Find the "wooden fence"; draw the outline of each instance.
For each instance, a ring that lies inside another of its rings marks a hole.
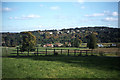
[[[39,54],[44,54],[46,56],[50,54],[53,54],[53,55],[63,55],[66,54],[67,56],[73,55],[73,56],[82,56],[83,53],[85,56],[88,56],[88,52],[89,54],[93,55],[93,50],[78,50],[78,49],[48,49],[47,48],[41,51],[39,51],[39,49],[37,48],[37,51],[34,51],[32,54],[34,54],[35,56],[38,56]],[[17,56],[19,56],[20,52],[19,48],[17,47]],[[30,52],[28,48],[27,55],[29,56]],[[49,54],[48,53],[49,53]]]

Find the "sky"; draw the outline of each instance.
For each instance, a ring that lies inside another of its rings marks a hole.
[[[118,26],[118,2],[81,2],[83,3],[75,2],[2,2],[2,32],[16,32],[27,31],[42,30],[46,30],[57,29],[57,30],[65,28],[65,29],[70,28],[74,28],[79,27],[77,28],[83,27],[87,27],[87,26],[91,27],[98,26],[105,26],[117,28]]]

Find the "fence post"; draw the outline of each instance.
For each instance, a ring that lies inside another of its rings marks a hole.
[[[38,47],[37,49],[37,57],[38,55]]]
[[[74,50],[74,57],[76,54],[76,50]]]
[[[87,49],[86,52],[86,56],[88,56],[87,53]]]
[[[91,51],[91,57],[93,54],[92,49]]]
[[[46,49],[46,57],[47,55],[47,47]]]
[[[81,49],[79,53],[80,53],[79,55],[81,56],[81,55]]]
[[[17,56],[19,56],[19,48],[17,46]]]
[[[55,48],[54,50],[54,56],[55,54]]]
[[[29,48],[28,50],[28,57],[29,55]]]
[[[68,50],[68,57],[69,55],[69,48]]]
[[[61,56],[62,54],[62,48],[61,50]]]

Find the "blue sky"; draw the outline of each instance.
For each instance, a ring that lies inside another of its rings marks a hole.
[[[86,2],[82,3],[76,2],[3,2],[2,5],[2,32],[16,32],[27,31],[32,30],[30,31],[37,30],[60,29],[67,28],[71,28],[89,26],[105,26],[114,27],[118,27],[118,3],[116,2]]]

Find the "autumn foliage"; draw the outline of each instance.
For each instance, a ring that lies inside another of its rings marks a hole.
[[[30,32],[24,32],[20,33],[24,36],[22,36],[22,45],[21,50],[23,51],[27,51],[29,48],[30,51],[34,51],[35,50],[36,42],[36,37]]]

